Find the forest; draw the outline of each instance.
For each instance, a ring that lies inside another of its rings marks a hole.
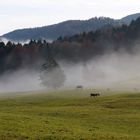
[[[91,32],[84,32],[81,34],[77,34],[73,36],[69,37],[65,36],[66,37],[60,37],[56,40],[51,43],[49,43],[44,40],[32,40],[28,43],[24,44],[18,43],[14,43],[9,41],[5,44],[4,42],[0,42],[0,72],[1,74],[7,71],[11,72],[10,71],[23,68],[29,68],[40,69],[43,64],[47,61],[50,56],[56,60],[56,61],[61,60],[67,61],[75,63],[82,61],[87,61],[95,57],[99,57],[105,53],[109,53],[113,51],[125,51],[129,53],[132,53],[138,49],[139,49],[138,43],[140,36],[140,18],[136,19],[138,20],[133,20],[130,25],[123,25],[120,27],[112,27],[108,26],[94,32],[90,31]]]

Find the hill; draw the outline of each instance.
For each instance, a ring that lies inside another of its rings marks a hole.
[[[123,25],[119,27],[112,27],[104,29],[101,29],[94,32],[91,32],[79,34],[69,37],[59,38],[51,44],[52,48],[55,48],[57,51],[53,54],[59,58],[63,58],[76,61],[76,60],[80,60],[85,61],[90,59],[98,55],[99,56],[100,56],[106,53],[113,51],[125,50],[126,52],[131,53],[137,49],[134,47],[139,46],[135,44],[139,44],[140,34],[140,19],[139,17],[136,21],[132,21],[127,27],[127,25]]]
[[[8,33],[2,36],[4,37],[11,40],[17,41],[21,40],[36,39],[43,39],[54,40],[61,36],[63,37],[66,36],[72,36],[72,35],[84,32],[94,31],[99,29],[105,26],[110,25],[117,25],[120,23],[112,19],[108,18],[91,18],[93,19],[85,20],[71,20],[56,24],[48,26],[40,27],[36,28],[24,29],[16,30],[12,32]]]
[[[21,29],[13,31],[3,35],[3,37],[14,41],[23,41],[33,39],[41,39],[50,40],[48,41],[54,40],[61,36],[62,37],[67,36],[71,36],[75,34],[80,34],[78,33],[93,31],[93,32],[99,29],[110,26],[119,26],[123,24],[130,24],[131,21],[134,20],[140,16],[140,14],[134,14],[125,17],[119,20],[117,20],[105,17],[96,18],[92,18],[88,20],[71,20],[48,26],[33,28]]]
[[[136,13],[136,14],[129,15],[121,19],[122,22],[128,24],[130,24],[132,20],[135,20],[140,17],[140,13]]]

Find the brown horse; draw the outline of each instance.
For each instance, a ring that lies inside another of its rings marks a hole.
[[[100,93],[90,93],[90,97],[95,97],[100,96]]]

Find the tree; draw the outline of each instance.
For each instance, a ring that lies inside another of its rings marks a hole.
[[[48,48],[48,57],[46,63],[42,65],[42,69],[40,74],[41,84],[51,89],[55,89],[60,87],[64,84],[65,80],[65,76],[63,71],[60,67],[59,65],[54,59],[51,55],[49,50],[49,46]]]

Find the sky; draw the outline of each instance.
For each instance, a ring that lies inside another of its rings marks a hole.
[[[4,35],[3,34],[13,30],[18,29],[36,27],[44,26],[53,24],[72,19],[78,19],[83,20],[91,18],[96,16],[97,17],[103,16],[118,19],[130,14],[136,13],[140,13],[140,1],[138,0],[0,0],[0,35]]]

